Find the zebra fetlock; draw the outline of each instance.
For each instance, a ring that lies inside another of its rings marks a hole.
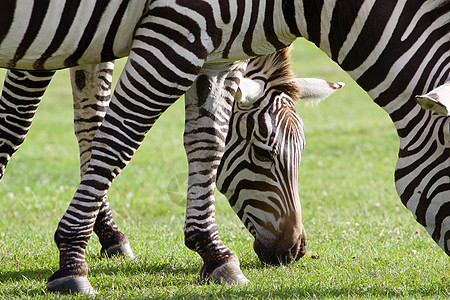
[[[93,228],[95,234],[98,236],[100,244],[102,245],[101,251],[101,255],[108,257],[117,256],[121,256],[132,259],[135,257],[130,245],[128,238],[121,232],[116,224],[113,219],[110,207],[108,201],[105,197],[102,203],[102,207],[100,209]]]
[[[97,293],[90,284],[87,278],[88,272],[88,266],[84,258],[85,249],[85,245],[74,246],[73,244],[67,244],[61,241],[64,239],[55,233],[55,242],[60,252],[59,269],[49,278],[46,286],[49,291],[55,292],[75,294],[77,293],[88,294],[92,294]]]
[[[70,250],[66,252],[63,246],[60,249],[60,265],[64,265],[65,267],[59,269],[49,278],[46,286],[49,291],[72,294],[95,294],[97,293],[90,283],[87,277],[88,273],[88,267],[86,261],[73,261],[74,254]]]
[[[235,284],[238,285],[244,285],[250,282],[245,276],[241,270],[239,261],[238,256],[231,252],[224,256],[222,253],[222,260],[217,260],[214,256],[214,259],[204,259],[204,264],[201,269],[200,274],[201,280],[209,282],[210,281],[218,284],[229,285]]]

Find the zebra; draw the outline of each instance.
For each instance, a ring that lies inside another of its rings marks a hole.
[[[12,22],[7,34],[0,45],[0,52],[8,58],[0,60],[0,66],[41,70],[108,61],[129,51],[128,60],[106,114],[93,140],[91,159],[72,201],[56,230],[55,240],[60,252],[60,268],[49,280],[49,285],[71,281],[75,284],[87,282],[87,268],[84,251],[103,197],[114,179],[127,164],[157,118],[182,94],[186,95],[187,115],[185,145],[189,163],[188,201],[186,211],[185,244],[200,254],[204,262],[201,273],[220,281],[227,277],[227,282],[246,283],[235,254],[225,247],[218,237],[214,214],[214,191],[217,166],[220,161],[223,138],[220,129],[228,112],[246,63],[245,59],[270,54],[289,45],[298,37],[303,37],[314,43],[342,67],[390,116],[396,127],[400,142],[400,151],[395,173],[396,188],[401,200],[445,252],[450,255],[449,192],[449,119],[422,109],[413,97],[425,93],[449,80],[449,53],[450,2],[446,0],[355,1],[319,0],[218,1],[155,0],[138,3],[126,2],[120,15],[118,1],[102,9],[99,0],[82,9],[104,12],[104,18],[96,18],[89,22],[75,22],[79,28],[90,28],[74,37],[74,31],[69,31],[62,42],[55,34],[57,20],[44,17],[43,6],[38,9],[25,9],[26,3],[19,2],[20,8],[13,11],[28,21],[22,14],[37,16],[29,34],[21,24]],[[199,158],[192,154],[197,147],[210,153]],[[55,37],[53,47],[47,46],[48,38],[41,44],[43,35]],[[112,28],[121,34],[122,40],[107,32]],[[112,23],[117,26],[100,26],[99,22]],[[8,16],[12,15],[10,7],[5,7]],[[75,17],[63,19],[72,24]],[[32,43],[33,54],[26,51]],[[5,50],[1,49],[5,42],[9,47]]]
[[[82,177],[86,169],[90,156],[91,144],[94,134],[101,122],[109,103],[111,88],[112,74],[114,65],[111,61],[97,65],[79,66],[70,69],[70,74],[74,104],[75,134],[78,140],[80,153],[80,173]],[[0,126],[3,132],[15,132],[16,138],[2,136],[0,174],[2,176],[7,163],[12,155],[22,143],[31,124],[34,114],[46,88],[54,72],[50,71],[40,72],[32,72],[16,70],[8,70],[2,95],[2,101],[5,118],[0,119]],[[299,133],[298,145],[303,145],[304,141],[301,120],[296,116],[292,98],[320,101],[343,86],[343,84],[323,81],[318,79],[306,79],[294,78],[288,62],[288,47],[272,55],[254,59],[249,69],[255,78],[261,77],[271,92],[271,98],[278,92],[279,103],[287,103],[293,119],[292,123]],[[93,229],[98,236],[102,247],[101,253],[110,256],[119,254],[133,258],[134,256],[127,238],[120,231],[112,218],[108,202],[105,196]],[[266,263],[289,263],[295,258],[299,258],[305,254],[305,234],[301,221],[296,224],[286,224],[283,229],[297,231],[297,235],[290,238],[295,242],[298,238],[300,242],[281,259],[268,256],[260,259]],[[264,90],[260,85],[244,77],[238,90],[239,99],[247,99],[240,102],[259,100],[261,107],[261,97],[268,97],[262,94]],[[290,199],[283,200],[293,202],[293,206],[299,205],[292,213],[297,219],[301,220],[300,213],[298,196],[295,192]],[[12,116],[17,120],[23,120],[23,123],[9,122],[5,119]],[[294,177],[288,174],[290,180],[297,182],[297,173],[293,173]],[[275,155],[271,159],[276,162],[280,159]],[[23,125],[22,130],[17,130],[17,124]],[[257,196],[258,200],[265,201],[265,197]],[[14,107],[14,103],[20,103],[20,107]],[[272,118],[261,119],[262,123]],[[266,246],[270,247],[278,243],[274,243]],[[71,291],[78,291],[72,287]],[[264,63],[255,63],[261,60]]]

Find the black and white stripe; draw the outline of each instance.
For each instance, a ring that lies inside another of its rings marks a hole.
[[[228,282],[247,282],[238,267],[238,259],[218,238],[214,215],[214,199],[215,173],[221,157],[232,101],[246,62],[238,63],[229,62],[208,64],[209,68],[202,68],[204,61],[216,48],[219,52],[223,40],[221,23],[214,27],[214,21],[208,13],[216,14],[218,5],[214,8],[204,1],[195,5],[181,1],[175,3],[145,3],[145,8],[133,6],[128,1],[94,2],[85,5],[75,2],[64,4],[48,1],[38,7],[29,2],[18,1],[15,5],[8,7],[11,17],[0,44],[0,52],[5,59],[0,59],[0,65],[11,68],[35,70],[50,70],[105,61],[128,54],[133,40],[133,47],[127,66],[116,90],[115,100],[110,106],[110,112],[93,144],[90,167],[86,168],[86,158],[91,154],[82,143],[90,144],[89,138],[81,137],[84,129],[76,130],[80,144],[83,180],[55,235],[55,239],[61,252],[60,269],[51,279],[49,285],[50,290],[72,276],[85,276],[87,271],[84,260],[84,249],[92,230],[98,232],[100,227],[93,220],[102,220],[106,227],[118,229],[107,221],[112,221],[105,194],[112,180],[127,163],[149,129],[163,111],[192,85],[200,70],[209,78],[215,78],[206,86],[201,86],[201,81],[197,81],[195,92],[186,96],[187,108],[185,142],[189,159],[190,177],[186,223],[186,245],[200,254],[205,261],[201,277]],[[72,79],[79,90],[89,71],[75,70]],[[93,105],[100,110],[88,119],[93,121],[101,119],[103,104],[94,101]],[[223,265],[233,276],[221,275],[219,270]],[[206,92],[201,91],[219,91],[202,99]],[[98,96],[85,98],[98,100],[103,97],[100,90]],[[89,290],[90,286],[82,284],[81,289]],[[167,36],[171,36],[172,44],[167,43]],[[88,137],[92,136],[93,130],[88,129]],[[139,28],[134,27],[140,21]]]
[[[116,58],[125,56],[129,53],[134,31],[147,5],[147,1],[114,0],[110,1],[87,1],[83,0],[69,1],[46,0],[40,1],[14,0],[16,1],[3,1],[0,5],[0,10],[3,16],[0,28],[0,66],[12,69],[41,70],[52,70],[81,65],[110,61]]]
[[[450,1],[368,1],[332,1],[322,2],[318,9],[311,7],[312,1],[304,1],[305,14],[314,9],[317,13],[309,15],[302,34],[312,41],[349,73],[390,116],[396,127],[400,140],[399,158],[396,166],[395,177],[396,188],[403,203],[426,229],[443,250],[450,256],[450,133],[450,117],[438,115],[422,109],[415,100],[413,96],[423,94],[442,84],[450,79]]]
[[[47,59],[44,54],[55,38],[61,16],[48,13],[55,7],[56,0],[35,9],[26,0],[20,0],[15,7],[4,6],[13,17],[4,17],[7,22],[0,46],[0,66],[30,69],[35,69],[39,60],[45,59],[42,69],[55,69],[82,64],[97,63],[130,53],[129,58],[106,115],[92,142],[92,158],[78,189],[55,234],[55,240],[60,250],[60,269],[50,279],[48,287],[52,290],[66,289],[75,280],[89,290],[84,252],[104,197],[112,181],[127,164],[156,119],[180,96],[187,92],[185,145],[188,156],[190,177],[186,218],[186,244],[200,254],[204,261],[202,277],[224,282],[245,283],[237,258],[219,239],[214,216],[214,192],[216,171],[222,156],[226,124],[245,63],[233,62],[255,56],[269,54],[290,44],[299,34],[312,41],[339,63],[392,117],[400,138],[400,150],[396,173],[396,185],[401,199],[445,251],[449,253],[450,220],[448,213],[449,119],[423,111],[414,100],[414,95],[424,93],[449,79],[449,2],[404,0],[387,2],[379,0],[354,1],[290,0],[251,1],[247,0],[217,1],[160,0],[144,2],[127,2],[123,17],[116,17],[123,1],[93,1],[78,8],[67,34]],[[99,11],[102,15],[95,18],[76,19]],[[195,154],[195,149],[204,149],[202,156]],[[110,28],[118,28],[111,34]]]
[[[298,192],[298,170],[304,145],[303,123],[296,113],[293,99],[298,98],[299,91],[292,73],[289,69],[287,51],[282,49],[274,54],[252,60],[249,64],[244,75],[246,80],[241,83],[240,92],[236,97],[230,121],[224,154],[218,170],[217,187],[228,199],[235,212],[255,238],[254,248],[262,262],[275,264],[288,263],[306,253],[306,234],[302,223],[300,203]],[[254,85],[252,92],[255,96],[245,95],[247,80],[251,80]]]
[[[52,71],[41,72],[29,71],[9,70],[6,75],[0,103],[0,179],[3,175],[7,164],[11,157],[23,142],[30,127],[35,113],[45,90],[54,74]],[[100,125],[110,101],[112,75],[114,64],[110,62],[96,65],[82,66],[70,70],[73,91],[74,111],[74,122],[75,134],[78,140],[80,155],[80,172],[82,176],[86,169],[90,159],[91,145],[94,135]],[[105,197],[94,227],[94,231],[99,237],[102,247],[102,253],[108,256],[119,254],[134,257],[127,238],[120,231],[112,218],[110,207]]]

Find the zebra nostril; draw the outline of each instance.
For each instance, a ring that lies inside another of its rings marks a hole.
[[[288,264],[298,260],[305,255],[306,251],[305,243],[305,239],[303,237],[301,240],[296,243],[289,249],[288,249],[281,255],[283,264]]]
[[[302,237],[300,241],[298,254],[297,255],[296,260],[300,259],[302,257],[306,254],[307,249],[306,244],[306,237]]]
[[[287,243],[276,241],[272,243],[265,242],[255,239],[254,245],[254,249],[260,260],[263,264],[278,265],[284,265],[289,264],[296,260],[298,260],[305,255],[306,251],[306,244],[305,239],[306,238],[302,237],[297,240],[293,242]]]

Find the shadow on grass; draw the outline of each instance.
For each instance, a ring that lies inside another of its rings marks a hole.
[[[275,289],[271,288],[263,289],[256,289],[249,287],[243,287],[239,289],[228,289],[223,291],[215,292],[208,296],[219,299],[251,299],[309,299],[352,298],[410,298],[414,299],[426,297],[434,299],[439,298],[445,299],[449,296],[444,294],[442,291],[425,291],[418,289],[414,289],[406,291],[398,291],[386,288],[375,288],[363,291],[358,291],[352,290],[352,287],[346,288],[302,288],[298,287],[285,289],[286,288]],[[179,293],[172,298],[189,299],[198,299],[199,295],[192,293]],[[160,297],[153,297],[153,299],[163,299],[166,297],[162,296]]]
[[[101,266],[94,266],[89,268],[89,276],[97,276],[102,274],[104,275],[113,276],[119,274],[131,276],[144,272],[150,274],[170,273],[174,275],[181,274],[198,274],[201,267],[200,265],[185,267],[176,266],[172,263],[160,263],[162,262],[147,263],[143,262],[139,263],[135,263],[132,261],[127,261],[121,258],[112,258],[112,263],[117,263],[117,259],[120,265],[111,265],[109,264]],[[51,270],[47,269],[35,270],[37,269],[20,269],[22,270],[0,273],[0,283],[3,283],[13,281],[15,282],[20,281],[37,281],[46,280],[53,274]],[[121,260],[124,263],[120,263]]]
[[[196,263],[186,266],[181,263],[173,262],[129,261],[119,258],[114,258],[107,262],[98,264],[90,268],[89,277],[93,278],[104,275],[109,276],[121,276],[129,278],[130,282],[135,278],[143,274],[157,277],[163,274],[183,278],[183,286],[173,292],[174,284],[173,279],[164,280],[157,282],[150,282],[146,284],[171,289],[171,298],[196,299],[202,297],[225,298],[252,298],[259,299],[282,298],[290,299],[297,298],[315,298],[320,299],[338,297],[353,297],[362,298],[385,297],[389,298],[404,297],[420,298],[425,297],[448,297],[448,290],[433,286],[398,290],[387,287],[374,287],[366,288],[350,284],[350,285],[338,288],[327,286],[327,283],[298,286],[298,283],[284,284],[277,286],[263,286],[257,282],[253,282],[246,286],[228,286],[222,288],[218,285],[213,285],[219,287],[211,289],[208,283],[202,282],[199,276],[200,264]],[[0,273],[0,286],[9,282],[19,283],[13,285],[6,293],[13,295],[23,295],[25,289],[27,297],[40,296],[45,296],[48,292],[42,282],[46,282],[53,272],[48,269],[37,270],[33,269],[23,269],[18,271]],[[258,261],[243,262],[241,266],[244,271],[254,270],[264,272],[264,268]],[[167,293],[163,290],[151,296],[156,299],[167,299]],[[109,293],[106,287],[99,290],[101,299],[102,292]],[[124,290],[123,300],[129,298]],[[189,278],[196,278],[186,281],[186,274],[195,276],[187,276]]]
[[[181,275],[192,274],[197,275],[202,265],[183,266],[174,262],[170,263],[138,261],[136,260],[131,261],[121,258],[114,258],[108,259],[100,256],[96,258],[107,261],[90,267],[88,277],[90,280],[96,277],[104,275],[109,276],[121,276],[130,278],[137,277],[143,274],[156,277],[162,274],[168,275],[172,275],[176,277],[186,277]],[[48,292],[45,285],[48,279],[54,272],[48,269],[27,269],[25,268],[17,271],[12,271],[0,272],[0,299],[3,299],[3,296],[21,296],[25,293],[27,297],[40,296],[45,296]],[[197,280],[191,280],[191,282],[185,282],[186,285],[196,286],[200,286],[204,285],[199,276],[193,276]],[[164,282],[156,285],[164,287]],[[7,285],[11,286],[3,289],[2,286],[6,287]],[[171,284],[168,280],[167,287]]]

